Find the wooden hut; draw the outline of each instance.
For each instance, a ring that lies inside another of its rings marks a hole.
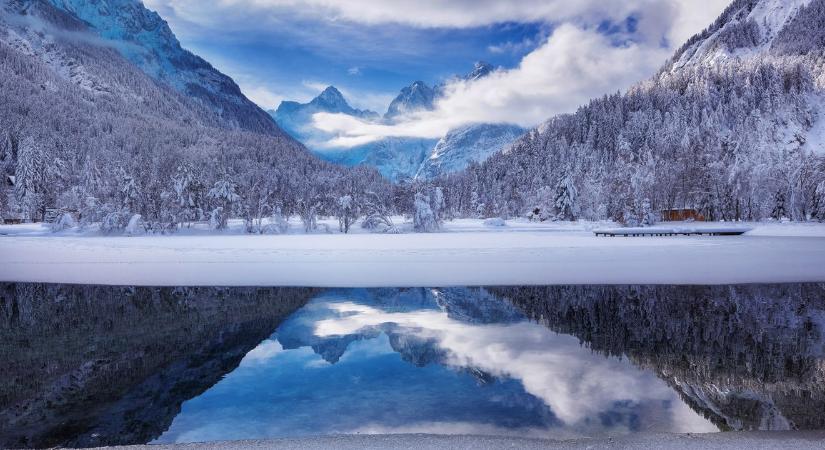
[[[700,222],[705,221],[705,217],[698,211],[692,208],[683,208],[679,209],[668,209],[661,212],[662,221],[666,222],[683,221],[698,221]]]

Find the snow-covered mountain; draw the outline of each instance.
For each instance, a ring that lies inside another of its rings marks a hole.
[[[825,48],[825,0],[735,0],[708,29],[690,39],[655,76],[620,94],[593,100],[573,114],[557,116],[522,136],[503,154],[494,156],[453,181],[450,191],[463,196],[448,201],[466,206],[465,214],[471,214],[475,204],[496,205],[486,213],[505,216],[520,215],[536,209],[558,211],[558,199],[563,199],[568,218],[612,219],[633,223],[648,212],[674,208],[697,208],[710,220],[782,218],[825,220]]]
[[[304,104],[292,101],[283,101],[275,111],[268,112],[284,130],[292,136],[310,146],[331,137],[312,127],[312,116],[317,113],[340,113],[364,119],[375,119],[379,117],[377,113],[370,111],[364,111],[353,108],[349,105],[340,91],[333,86],[329,86],[320,94],[309,102]]]
[[[710,67],[731,62],[739,62],[772,54],[776,55],[785,53],[789,45],[793,46],[805,41],[817,43],[817,35],[822,35],[821,26],[805,27],[798,26],[817,16],[817,9],[822,7],[821,2],[809,0],[737,0],[727,9],[720,18],[706,30],[690,39],[675,55],[663,72],[674,73],[687,67],[700,65]],[[812,8],[803,8],[813,3]],[[820,25],[814,21],[811,25]]]
[[[389,180],[396,181],[415,178],[428,179],[465,169],[471,162],[482,162],[491,155],[504,149],[525,131],[519,127],[503,124],[472,124],[452,131],[440,140],[408,137],[392,137],[352,148],[334,150],[325,147],[324,143],[335,136],[314,128],[312,115],[320,112],[339,113],[374,122],[391,123],[401,120],[405,114],[431,110],[444,91],[444,83],[431,87],[422,81],[417,81],[402,89],[390,104],[382,119],[376,112],[353,109],[338,90],[331,86],[310,102],[305,104],[289,101],[283,101],[276,111],[268,111],[279,125],[291,135],[305,144],[319,156],[334,163],[349,166],[363,165],[375,168]],[[485,77],[496,69],[489,64],[479,61],[469,73],[454,80],[472,81]]]
[[[387,111],[384,116],[386,119],[391,120],[403,115],[418,111],[433,109],[435,101],[439,92],[422,81],[417,81],[408,86],[403,88],[399,94],[390,104]]]
[[[460,171],[465,168],[472,162],[480,163],[484,161],[496,152],[504,150],[509,145],[527,131],[522,128],[514,125],[502,124],[474,124],[452,130],[438,142],[429,155],[421,164],[416,175],[416,179],[432,179],[441,175]]]
[[[156,12],[146,9],[140,0],[48,0],[53,6],[70,14],[79,19],[92,31],[112,43],[121,54],[153,78],[166,84],[188,97],[193,98],[215,111],[227,122],[242,129],[276,135],[281,133],[266,113],[242,94],[239,87],[232,79],[213,68],[208,62],[182,48],[166,22]]]

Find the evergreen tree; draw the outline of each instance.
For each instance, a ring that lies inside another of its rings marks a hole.
[[[214,208],[210,215],[210,224],[213,229],[221,230],[227,228],[228,219],[233,212],[234,207],[240,198],[235,191],[235,185],[228,174],[225,174],[222,179],[216,181],[212,189],[208,190],[207,197],[212,201]]]
[[[32,137],[28,137],[21,143],[16,166],[14,190],[17,202],[30,220],[37,220],[43,217],[45,205],[44,191],[46,190],[46,156],[41,143]]]
[[[780,220],[787,216],[787,213],[785,208],[786,198],[785,194],[782,190],[778,190],[775,196],[774,207],[771,213],[771,217],[776,220]]]
[[[578,210],[577,197],[577,191],[572,179],[569,175],[564,175],[559,181],[556,188],[556,193],[554,201],[555,212],[557,220],[573,221],[577,219]]]

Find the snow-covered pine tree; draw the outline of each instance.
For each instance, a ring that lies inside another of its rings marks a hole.
[[[821,222],[825,222],[825,181],[821,181],[817,186],[815,190],[814,200],[813,198],[812,218]]]
[[[433,189],[432,200],[431,208],[433,212],[434,219],[438,225],[440,227],[444,220],[443,214],[446,208],[445,197],[442,188],[437,186]]]
[[[640,223],[644,226],[652,226],[656,224],[656,216],[653,211],[650,200],[646,198],[642,201],[641,208],[641,218]]]
[[[221,179],[215,182],[214,186],[208,191],[207,196],[212,202],[213,208],[210,214],[210,226],[214,229],[222,230],[227,227],[229,216],[233,213],[234,207],[240,198],[235,190],[235,184],[227,172]]]
[[[572,221],[576,220],[578,214],[577,191],[571,176],[565,174],[559,181],[557,185],[554,199],[555,217],[557,220]]]
[[[786,196],[784,191],[780,189],[776,192],[774,200],[774,206],[771,213],[771,217],[776,220],[780,220],[787,217],[786,204]]]
[[[45,206],[44,192],[46,188],[47,169],[46,164],[46,155],[41,143],[35,137],[27,137],[21,142],[16,164],[14,189],[17,202],[30,221],[42,219]]]
[[[119,192],[121,199],[121,205],[127,212],[137,213],[139,212],[140,198],[140,192],[135,178],[125,170],[121,168],[120,175],[120,187]]]

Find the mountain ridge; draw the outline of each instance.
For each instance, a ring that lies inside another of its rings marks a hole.
[[[228,123],[237,128],[276,136],[282,133],[267,113],[243,95],[239,87],[232,79],[216,69],[204,59],[184,49],[164,19],[155,12],[147,9],[140,0],[100,0],[93,2],[85,0],[44,0],[59,9],[75,16],[101,37],[116,43],[115,48],[127,59],[135,64],[148,75],[181,93],[196,99],[204,105],[213,110]]]
[[[383,117],[371,111],[363,111],[352,108],[337,88],[330,86],[308,103],[303,104],[291,101],[282,101],[276,111],[268,111],[280,126],[323,158],[334,163],[347,166],[365,165],[377,168],[384,176],[392,181],[408,179],[428,180],[440,175],[460,170],[472,162],[481,162],[491,155],[503,149],[525,131],[519,127],[503,124],[470,124],[457,128],[440,139],[429,139],[406,137],[388,137],[375,142],[343,150],[331,150],[325,147],[325,142],[335,137],[314,128],[312,115],[319,112],[344,114],[373,122],[391,124],[407,114],[434,109],[435,103],[444,91],[445,83],[432,87],[419,80],[403,88],[392,101]],[[454,76],[451,80],[474,81],[484,77],[496,70],[491,64],[480,61],[475,63],[471,72],[461,76]]]

